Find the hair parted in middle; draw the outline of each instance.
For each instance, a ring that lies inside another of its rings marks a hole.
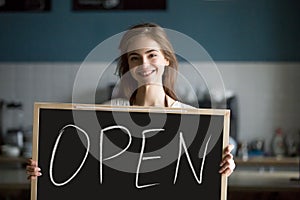
[[[163,86],[165,93],[175,100],[178,100],[174,90],[175,81],[177,77],[178,63],[176,56],[174,52],[173,47],[169,40],[165,31],[162,27],[154,23],[142,23],[131,27],[126,31],[121,40],[119,46],[119,50],[121,51],[121,55],[119,58],[116,72],[120,78],[119,91],[123,91],[122,92],[121,96],[129,99],[131,104],[134,102],[138,85],[136,80],[131,76],[129,72],[128,55],[128,47],[131,41],[136,37],[140,36],[144,36],[155,41],[160,47],[160,49],[164,56],[169,62],[169,65],[165,67],[165,70],[163,76]]]

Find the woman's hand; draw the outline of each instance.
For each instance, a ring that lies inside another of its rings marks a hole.
[[[220,168],[219,173],[221,173],[225,175],[230,176],[233,171],[234,171],[235,167],[235,163],[233,159],[233,154],[232,156],[231,151],[234,149],[234,145],[229,144],[225,149],[224,152],[224,156],[222,161],[220,165],[221,169]]]
[[[42,175],[41,170],[37,165],[37,162],[35,160],[29,159],[28,159],[26,168],[26,172],[28,176],[28,179],[32,180],[37,178],[37,177]]]

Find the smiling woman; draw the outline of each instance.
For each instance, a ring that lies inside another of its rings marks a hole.
[[[153,23],[144,23],[131,27],[123,36],[120,42],[119,48],[121,52],[118,62],[117,71],[120,78],[118,85],[118,90],[122,93],[114,96],[112,100],[106,103],[112,106],[133,106],[158,107],[162,108],[166,107],[177,108],[195,108],[179,101],[178,100],[175,94],[174,86],[178,68],[178,63],[172,46],[163,28]],[[233,148],[233,145],[229,145],[225,148],[223,158],[219,172],[224,175],[230,175],[233,171],[235,166],[232,154],[230,153]],[[30,178],[35,178],[40,175],[40,171],[35,160],[30,160],[27,168],[27,172]]]

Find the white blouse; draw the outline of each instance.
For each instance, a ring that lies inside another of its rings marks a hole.
[[[117,106],[130,106],[130,104],[129,100],[122,98],[115,98],[117,99],[113,99],[104,103],[104,104],[108,105]],[[169,107],[174,108],[195,108],[191,106],[178,101],[176,101]]]

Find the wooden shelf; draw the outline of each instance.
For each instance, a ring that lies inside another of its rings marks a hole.
[[[12,157],[0,155],[0,163],[26,163],[28,158],[22,157]]]
[[[300,163],[299,157],[251,157],[250,159],[244,160],[240,158],[236,158],[234,159],[237,166],[283,166],[281,167],[288,166],[299,166],[299,161]]]

